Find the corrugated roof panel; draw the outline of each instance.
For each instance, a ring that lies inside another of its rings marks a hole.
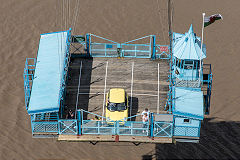
[[[173,113],[176,114],[191,117],[196,118],[203,119],[204,115],[203,93],[200,88],[191,88],[175,87],[175,91]]]
[[[200,38],[195,36],[194,32],[193,31],[192,24],[188,32],[184,34],[174,33],[173,40],[173,55],[179,59],[186,59],[199,60],[205,58],[206,58],[206,48],[204,44],[203,47],[203,52],[201,50],[201,45]],[[202,56],[201,53],[202,52]]]
[[[67,44],[67,37],[68,31],[62,31],[64,32],[59,32],[44,34],[41,35],[40,40],[38,52],[36,65],[34,77],[31,94],[28,110],[28,114],[33,114],[47,112],[58,112],[59,108],[59,102],[61,85],[61,81],[64,68]]]

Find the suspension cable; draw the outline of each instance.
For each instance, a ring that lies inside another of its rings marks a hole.
[[[75,5],[75,11],[74,16],[72,20],[72,24],[71,22],[72,26],[72,33],[74,30],[75,26],[78,15],[79,7],[79,0],[77,0],[77,5]]]
[[[159,5],[159,0],[157,0],[158,13],[160,18],[161,25],[163,38],[164,39],[164,43],[166,43],[166,40],[163,29],[164,28],[163,25],[162,18]]]

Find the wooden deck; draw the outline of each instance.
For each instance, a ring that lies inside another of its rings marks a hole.
[[[115,58],[95,58],[91,59],[81,58],[72,58],[69,69],[69,76],[67,86],[66,105],[68,109],[75,110],[78,86],[79,70],[82,61],[82,65],[80,89],[78,109],[83,109],[97,114],[102,115],[104,95],[105,81],[105,76],[107,78],[106,85],[106,92],[108,92],[110,88],[124,88],[127,92],[130,97],[131,93],[132,65],[134,65],[133,70],[133,97],[132,115],[138,114],[145,109],[143,108],[149,108],[151,112],[157,112],[158,96],[158,62],[159,64],[159,82],[160,86],[159,91],[159,111],[163,110],[166,103],[167,98],[168,86],[169,83],[167,81],[169,73],[169,66],[167,60],[161,60],[151,61],[150,59],[130,58],[119,59]],[[107,76],[106,75],[106,66],[108,62],[107,72]]]
[[[162,137],[156,137],[152,138],[144,136],[125,136],[119,135],[121,136],[115,135],[83,135],[79,136],[75,135],[59,135],[58,140],[59,141],[70,141],[87,142],[126,142],[143,143],[172,143],[172,138]]]

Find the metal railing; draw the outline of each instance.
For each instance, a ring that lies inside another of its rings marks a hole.
[[[105,43],[91,43],[90,46],[91,49],[89,50],[91,51],[90,55],[93,57],[118,57],[117,48],[117,44]]]
[[[58,132],[59,134],[72,135],[77,135],[78,133],[78,124],[76,119],[61,119],[59,120],[58,121],[58,126],[59,124],[58,129],[59,129]]]
[[[186,77],[183,79],[179,79],[177,78],[173,79],[173,81],[176,87],[184,87],[197,88],[201,87],[202,81],[202,79],[199,83],[199,80],[193,80],[192,77]]]
[[[80,51],[81,46],[75,46],[77,42],[78,43],[84,45],[87,52],[87,54],[82,54],[82,56],[99,57],[121,57],[138,58],[142,58],[163,59],[169,59],[170,57],[168,50],[169,46],[167,45],[156,45],[155,42],[155,35],[150,35],[136,39],[126,42],[122,43],[118,43],[103,37],[89,33],[84,36],[72,36],[72,44],[73,49],[72,53],[74,53],[78,51]],[[136,44],[135,42],[142,40],[140,41],[144,40],[148,42],[143,42],[140,44]],[[93,39],[97,39],[95,38],[99,39],[93,42]]]
[[[116,128],[116,124],[115,122],[111,122],[111,125],[110,122],[104,121],[88,120],[83,120],[82,123],[82,134],[89,134],[106,135],[115,135],[116,131],[115,132]]]
[[[184,136],[195,137],[199,137],[200,135],[200,127],[196,127],[180,126],[175,126],[174,129],[174,136]]]
[[[121,135],[138,136],[149,136],[149,124],[147,121],[146,123],[139,121],[128,121],[124,123],[126,124],[122,125],[121,126],[121,122],[117,121],[116,124],[117,122],[116,133],[117,135]]]
[[[54,133],[58,133],[58,121],[52,122],[48,121],[38,122],[33,122],[33,120],[31,124],[32,126],[32,132],[33,134],[38,133],[50,133],[48,132]]]
[[[32,86],[33,81],[34,77],[34,75],[36,64],[36,59],[34,58],[27,58],[25,63],[24,74],[23,72],[24,84],[25,100],[25,105],[27,110],[28,108],[28,106],[30,98]]]
[[[122,55],[123,57],[138,58],[151,58],[151,44],[121,44],[122,48]]]
[[[153,133],[154,131],[153,136],[156,137],[172,137],[173,135],[173,123],[171,122],[154,122],[153,125],[154,123],[154,128]]]

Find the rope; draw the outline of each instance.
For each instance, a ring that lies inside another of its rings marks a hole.
[[[164,34],[163,27],[162,17],[160,12],[159,1],[160,0],[157,0],[157,4],[158,10],[159,15],[162,28],[162,33],[164,40],[165,44],[166,43],[166,39]]]
[[[58,11],[59,5],[59,1],[57,0],[56,7],[56,24],[55,24],[57,27],[58,23]]]
[[[72,32],[73,32],[75,27],[77,16],[78,18],[79,4],[79,0],[77,0],[77,6],[76,4],[74,11],[75,9],[74,18],[72,20]]]
[[[67,20],[68,14],[68,7],[67,6],[68,2],[69,1],[65,0],[65,6],[64,4],[65,8],[65,30],[67,30],[67,22],[68,18]]]
[[[69,14],[68,19],[69,17],[69,22],[68,27],[72,26],[71,25],[70,22],[71,24],[71,0],[68,0],[69,4],[68,7],[69,5]]]
[[[66,3],[65,5],[66,0],[63,0],[63,16],[64,22],[64,26],[63,30],[67,29],[66,28],[66,12],[65,14],[66,10],[65,12],[66,8]]]
[[[174,9],[173,0],[171,5],[172,7],[172,11],[171,9],[172,15],[171,19],[172,23],[171,21],[172,25],[173,23],[174,11]],[[172,30],[174,30],[173,27],[173,25],[172,26]]]

